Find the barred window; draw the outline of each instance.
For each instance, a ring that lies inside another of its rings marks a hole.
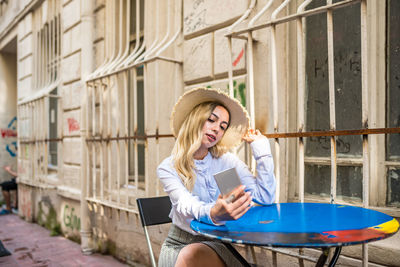
[[[31,171],[22,175],[21,180],[26,182],[35,184],[40,183],[49,177],[56,174],[59,162],[58,157],[60,148],[59,143],[61,140],[60,117],[59,119],[61,109],[59,101],[58,88],[60,84],[61,36],[61,28],[60,13],[61,5],[59,1],[54,0],[45,2],[37,9],[33,13],[33,33],[34,39],[33,62],[33,93],[18,101],[18,112],[20,120],[20,141],[21,147],[20,160],[21,168]],[[35,166],[25,166],[31,162]]]
[[[400,15],[400,1],[390,0],[388,3],[387,32],[387,71],[388,75],[387,90],[387,127],[400,127],[400,110],[399,106],[400,92]],[[400,207],[400,166],[399,162],[400,158],[400,134],[391,134],[387,136],[386,144],[387,192],[387,205],[391,206]]]
[[[156,165],[161,159],[159,138],[172,136],[169,132],[162,130],[164,134],[160,134],[160,125],[164,129],[168,121],[160,106],[171,105],[168,101],[162,101],[156,98],[162,90],[158,79],[163,79],[165,85],[178,82],[167,73],[172,70],[179,72],[180,61],[175,59],[174,42],[181,33],[180,16],[174,16],[175,12],[181,13],[180,0],[159,1],[129,0],[131,1],[107,1],[103,7],[106,19],[104,37],[105,59],[89,77],[86,84],[88,101],[87,124],[87,152],[88,172],[86,177],[88,188],[88,200],[92,203],[132,211],[136,209],[135,199],[140,196],[161,194],[159,182],[155,174]],[[159,119],[161,113],[164,119]]]
[[[354,130],[362,127],[361,110],[361,43],[360,20],[360,3],[333,11],[333,25],[335,96],[335,106],[336,130]],[[329,83],[327,29],[327,13],[322,13],[306,18],[306,112],[306,131],[323,131],[330,130],[329,101]],[[337,178],[337,197],[358,201],[362,201],[362,136],[337,136],[336,141],[337,158],[359,161],[352,166],[348,166],[338,163]],[[330,197],[330,167],[331,141],[329,136],[310,137],[306,141],[305,193]],[[307,6],[308,10],[325,5],[327,1],[313,1]],[[324,165],[315,162],[313,157],[325,161]]]

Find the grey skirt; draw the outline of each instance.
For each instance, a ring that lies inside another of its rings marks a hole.
[[[167,237],[162,246],[159,258],[158,265],[160,267],[170,267],[175,266],[176,261],[179,253],[181,249],[185,246],[189,244],[196,243],[201,243],[206,245],[213,249],[225,263],[228,267],[238,267],[243,266],[240,262],[225,245],[221,242],[217,240],[213,240],[206,237],[189,233],[172,224]]]

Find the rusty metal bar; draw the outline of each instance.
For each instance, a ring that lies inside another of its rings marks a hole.
[[[367,0],[362,0],[360,7],[360,15],[361,19],[360,23],[361,33],[361,69],[362,97],[362,127],[368,128],[369,97],[368,72],[368,49],[367,16]],[[369,206],[369,196],[370,170],[370,165],[369,144],[368,135],[363,135],[363,207],[368,208]],[[368,267],[368,244],[362,244],[362,251],[363,257],[362,261],[364,267]]]
[[[27,140],[20,140],[19,142],[22,144],[33,144],[39,142],[46,142],[44,143],[53,142],[62,142],[64,138],[45,138],[47,139],[43,139]]]
[[[351,130],[319,131],[299,132],[277,133],[264,133],[262,134],[268,138],[295,138],[331,136],[341,136],[360,135],[383,134],[393,134],[400,133],[400,127],[393,127],[391,128],[379,128],[363,129]],[[175,137],[171,134],[153,134],[151,135],[142,135],[124,136],[118,137],[100,138],[87,138],[86,141],[89,142],[106,142],[118,140],[122,140],[126,139],[131,140],[139,139],[144,140],[151,138],[171,138]],[[33,143],[37,141],[27,141]],[[62,138],[59,139],[62,141]]]
[[[391,128],[378,128],[364,129],[350,130],[320,131],[300,132],[284,133],[280,133],[264,134],[266,137],[271,138],[286,138],[309,137],[332,136],[360,135],[381,134],[391,134],[400,133],[400,127],[393,127]]]
[[[133,115],[133,131],[136,135],[137,132],[138,124],[138,109],[137,105],[138,101],[138,92],[137,80],[138,82],[137,75],[137,69],[136,67],[133,71],[133,100],[134,104]],[[134,177],[135,189],[137,193],[139,187],[138,178],[138,149],[137,142],[134,142],[134,147],[133,145],[134,151],[133,150],[134,166]]]
[[[146,134],[147,131],[146,126],[148,119],[148,112],[146,112],[146,108],[148,108],[148,91],[149,87],[147,78],[148,70],[148,65],[146,64],[144,65],[143,66],[143,91],[144,91],[143,95],[144,115],[144,133]],[[145,171],[144,172],[145,187],[146,197],[150,196],[149,191],[150,193],[150,183],[149,178],[150,180],[149,169],[149,151],[148,142],[145,142],[145,150],[144,154],[145,162],[144,167]],[[137,160],[138,162],[138,158],[134,158]]]
[[[97,196],[97,176],[96,165],[97,161],[96,154],[96,145],[97,144],[93,143],[91,149],[92,147],[92,195],[95,199]],[[91,112],[92,119],[91,117],[92,123],[92,135],[96,137],[96,96],[97,90],[96,86],[93,86],[92,89],[91,99],[92,113]]]
[[[100,119],[99,126],[99,136],[102,137],[104,136],[104,122],[103,124],[104,118],[103,119],[104,114],[103,112],[104,108],[104,104],[103,102],[104,96],[104,90],[106,85],[100,82],[99,86],[100,90],[99,101],[99,121]],[[104,153],[105,148],[103,143],[101,143],[99,148],[100,150],[100,167],[100,197],[103,202],[104,200],[104,166],[105,168],[104,159]]]
[[[40,122],[41,127],[38,129],[46,129],[45,131],[41,130],[40,132],[41,132],[40,136],[44,139],[48,138],[47,137],[47,130],[48,125],[47,121],[48,117],[48,112],[46,112],[46,103],[45,98],[42,98],[39,103],[40,103]],[[44,177],[47,173],[47,144],[47,142],[40,143],[41,149],[40,153],[41,159],[41,178],[43,179]]]
[[[117,175],[117,180],[116,184],[117,188],[117,204],[120,205],[121,203],[120,195],[121,179],[121,151],[120,142],[122,140],[117,140],[116,143],[117,155],[116,159]],[[120,95],[119,93],[120,91],[118,87],[116,91],[117,97],[117,109],[119,109],[119,115],[120,115],[120,109],[121,105],[120,100]],[[120,134],[120,128],[121,120],[121,116],[118,116],[117,115],[118,119],[116,120],[117,126],[117,134]],[[118,77],[116,77],[116,82],[118,85]]]
[[[330,130],[335,131],[336,129],[336,119],[335,112],[336,108],[335,103],[335,88],[334,55],[333,24],[333,18],[332,9],[327,9],[327,35],[328,57],[328,73],[329,95],[329,108],[330,126]],[[336,196],[337,168],[336,159],[336,140],[335,136],[331,136],[330,140],[331,146],[331,175],[330,198],[330,202],[333,203],[335,202]],[[326,4],[330,5],[332,4],[332,0],[328,0]]]
[[[86,105],[86,110],[85,119],[83,127],[84,134],[86,139],[89,138],[90,134],[89,123],[90,103],[89,96],[90,98],[90,89],[94,86],[91,84],[87,84],[86,89],[86,99],[84,99],[84,101]],[[86,196],[91,196],[90,191],[90,157],[89,153],[90,145],[88,142],[85,142],[86,146],[85,145],[86,153],[86,163],[87,163],[86,172],[85,182],[86,184]]]
[[[272,87],[273,109],[273,113],[274,133],[279,131],[278,106],[278,75],[277,71],[278,67],[277,58],[277,51],[276,28],[276,24],[272,24],[270,29],[271,33],[271,56],[272,78]],[[280,202],[280,189],[281,185],[280,168],[281,164],[280,155],[280,148],[279,139],[275,137],[274,141],[275,149],[275,169],[276,189],[276,193],[275,202]],[[286,0],[274,10],[271,16],[271,20],[275,20],[278,14],[288,5],[291,0]]]
[[[155,104],[156,124],[156,134],[158,134],[160,122],[159,124],[160,117],[159,108],[159,62],[155,62],[155,90],[156,90],[155,95]],[[156,138],[156,162],[159,163],[160,161],[160,145],[159,140],[160,139]],[[160,184],[159,179],[155,179],[156,189],[156,195],[159,196],[160,194]]]
[[[305,27],[303,23],[304,17],[298,17],[296,25],[297,27],[297,64],[298,62],[297,71],[298,75],[297,79],[298,85],[298,113],[297,111],[298,119],[298,132],[304,132],[304,121],[305,105],[304,101],[305,95],[305,53],[304,49],[305,45]],[[298,191],[300,201],[304,203],[304,141],[303,137],[299,137],[298,142],[298,171],[299,181],[298,187],[299,193]],[[303,12],[305,8],[312,0],[306,0],[297,8],[297,13]]]
[[[107,165],[108,173],[107,171],[108,189],[108,201],[112,201],[111,189],[112,171],[111,172],[112,166],[111,161],[112,155],[111,146],[111,142],[107,142],[109,143],[106,143],[107,155]],[[107,89],[107,137],[111,136],[111,99],[112,95],[111,94],[111,90],[112,86],[110,84],[110,77],[109,75],[106,79]]]
[[[126,71],[123,76],[124,80],[124,129],[124,133],[125,137],[129,136],[129,111],[128,107],[129,101],[128,86],[129,88],[128,72]],[[124,143],[124,154],[125,164],[124,168],[125,180],[125,186],[128,186],[129,182],[129,141],[127,138]],[[125,204],[127,208],[129,204],[129,197],[127,193],[126,195]]]

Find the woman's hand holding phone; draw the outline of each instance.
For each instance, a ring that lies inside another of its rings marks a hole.
[[[251,202],[252,200],[250,192],[245,192],[245,185],[240,185],[233,190],[228,194],[224,196],[220,195],[217,200],[215,204],[211,209],[210,215],[212,220],[216,223],[223,221],[234,220],[239,218],[246,213],[251,206]]]

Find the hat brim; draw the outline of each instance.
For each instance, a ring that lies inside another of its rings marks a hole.
[[[231,97],[221,90],[212,88],[195,88],[184,93],[178,100],[173,109],[171,116],[171,130],[176,138],[182,125],[187,116],[192,110],[193,108],[202,103],[207,102],[219,102],[227,108],[230,114],[230,124],[221,141],[221,145],[231,148],[241,143],[241,139],[243,135],[247,130],[249,125],[249,117],[246,109],[242,106],[238,100]]]

